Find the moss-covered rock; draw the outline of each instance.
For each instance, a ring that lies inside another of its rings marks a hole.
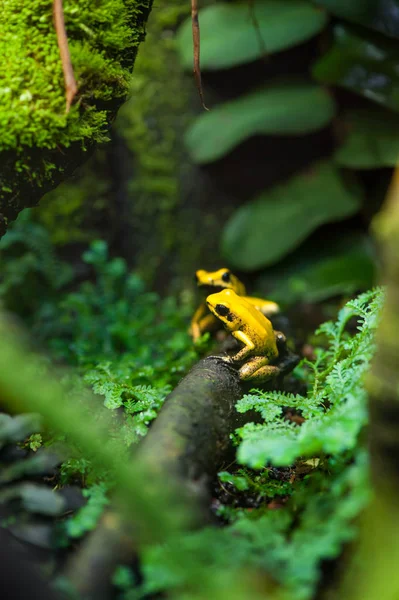
[[[131,72],[139,44],[145,37],[145,24],[153,0],[64,0],[64,14],[73,67],[79,90],[75,104],[67,115],[65,111],[65,94],[62,68],[52,16],[52,0],[8,0],[3,5],[0,17],[0,59],[2,66],[0,80],[0,236],[5,232],[8,221],[14,219],[22,208],[36,204],[44,193],[53,187],[78,165],[95,143],[106,140],[109,124],[128,93]]]

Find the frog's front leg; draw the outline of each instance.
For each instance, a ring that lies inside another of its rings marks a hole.
[[[268,357],[254,357],[251,359],[239,369],[240,380],[250,380],[256,382],[266,381],[275,377],[279,375],[281,371],[279,367],[274,365],[268,365]]]
[[[191,322],[191,326],[189,332],[195,342],[200,338],[202,334],[208,331],[211,331],[217,328],[219,322],[214,315],[209,312],[205,303],[204,303],[199,306],[194,315]]]
[[[233,337],[244,344],[244,346],[235,356],[231,357],[231,361],[235,362],[239,362],[244,360],[253,350],[255,346],[253,342],[246,334],[241,331],[232,332]]]

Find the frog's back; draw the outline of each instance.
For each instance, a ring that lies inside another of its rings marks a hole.
[[[259,348],[269,349],[271,358],[278,355],[274,330],[270,320],[266,317],[253,305],[241,296],[240,301],[245,308],[246,316],[245,320],[243,320],[242,329],[254,342]]]

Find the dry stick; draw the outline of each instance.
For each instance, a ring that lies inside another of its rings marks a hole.
[[[193,43],[194,69],[194,75],[197,87],[203,108],[208,111],[209,110],[206,106],[204,102],[203,91],[202,86],[200,64],[200,32],[198,14],[198,7],[197,0],[191,0],[192,31]]]
[[[53,13],[58,45],[60,53],[64,77],[66,96],[66,113],[68,113],[73,100],[78,90],[71,61],[64,19],[62,0],[54,0],[53,5]]]

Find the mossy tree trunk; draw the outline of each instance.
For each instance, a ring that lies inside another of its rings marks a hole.
[[[23,208],[36,205],[42,195],[54,187],[82,163],[96,144],[107,140],[109,126],[128,93],[131,74],[139,45],[145,36],[145,26],[153,0],[103,0],[89,5],[83,0],[64,0],[64,14],[73,68],[78,86],[78,93],[69,114],[65,113],[65,93],[62,68],[52,14],[52,0],[33,0],[23,3],[18,0],[11,0],[4,4],[0,18],[0,57],[2,66],[0,125],[0,236],[4,234],[8,224]]]

